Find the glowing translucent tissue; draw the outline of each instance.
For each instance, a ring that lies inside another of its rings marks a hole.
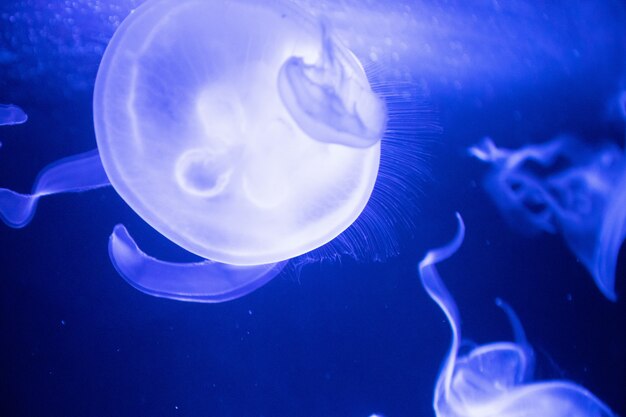
[[[615,285],[616,266],[620,248],[626,236],[626,158],[622,149],[612,144],[593,147],[571,137],[561,136],[542,144],[529,145],[517,150],[497,148],[489,137],[469,150],[472,155],[490,164],[491,170],[485,181],[485,188],[504,216],[509,220],[511,225],[526,233],[548,232],[561,234],[569,247],[588,269],[602,293],[611,300],[616,300]]]
[[[498,299],[496,303],[507,314],[515,335],[516,342],[497,342],[476,347],[461,357],[459,351],[461,341],[460,316],[454,300],[441,279],[435,265],[456,253],[462,243],[465,230],[462,220],[458,215],[458,230],[453,240],[444,247],[429,251],[419,265],[419,272],[423,286],[429,295],[440,307],[448,319],[452,332],[452,342],[436,383],[433,405],[437,417],[614,417],[612,411],[588,390],[572,382],[560,380],[532,382],[534,361],[533,351],[527,341],[521,324],[513,310],[505,303]]]
[[[5,125],[13,125],[20,124],[26,122],[28,118],[26,113],[22,109],[15,105],[9,104],[10,105],[0,104],[0,126]]]
[[[207,260],[179,265],[158,260],[142,253],[124,227],[118,224],[110,239],[110,256],[119,273],[133,286],[152,295],[185,300],[214,302],[235,298],[252,291],[278,274],[287,260],[329,243],[356,220],[368,201],[378,174],[381,140],[387,123],[386,105],[372,90],[359,60],[317,20],[286,2],[175,0],[148,0],[124,21],[111,40],[98,71],[94,96],[94,119],[98,150],[63,160],[43,170],[31,196],[0,190],[0,213],[7,224],[18,228],[29,222],[39,197],[54,193],[86,190],[111,184],[132,209],[160,233],[183,248]]]

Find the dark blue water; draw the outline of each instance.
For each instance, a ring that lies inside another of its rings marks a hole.
[[[138,241],[153,252],[172,251],[110,188],[85,193],[55,196],[42,200],[33,222],[25,229],[0,228],[1,416],[165,416],[366,417],[376,413],[389,417],[434,416],[431,405],[434,384],[451,337],[443,315],[420,286],[415,266],[429,248],[445,243],[455,232],[454,212],[464,215],[468,235],[460,252],[440,267],[442,276],[460,306],[465,338],[479,344],[513,338],[505,317],[493,304],[496,296],[507,300],[519,314],[538,359],[537,379],[569,379],[588,388],[620,415],[626,415],[626,252],[622,249],[617,272],[618,302],[605,300],[586,270],[558,236],[522,237],[509,228],[481,186],[486,167],[468,157],[465,149],[487,134],[509,147],[544,141],[566,131],[590,142],[607,140],[624,145],[624,122],[607,110],[626,78],[625,12],[619,3],[607,2],[596,34],[576,32],[592,17],[571,12],[565,28],[553,28],[565,51],[597,41],[581,59],[538,63],[526,76],[470,78],[460,87],[429,75],[424,103],[437,126],[427,136],[425,176],[418,181],[421,197],[400,246],[400,254],[381,263],[347,258],[308,265],[299,272],[283,274],[256,292],[235,301],[213,305],[185,303],[150,297],[131,288],[117,275],[107,256],[108,237],[114,225],[122,222],[136,233]],[[29,122],[0,130],[0,186],[26,192],[40,169],[47,163],[94,147],[91,88],[102,49],[118,20],[131,8],[127,2],[102,1],[98,11],[91,2],[3,1],[0,7],[0,102],[18,104],[29,114]],[[517,42],[526,46],[542,40],[513,39],[505,46],[515,53]],[[441,15],[446,13],[446,3],[427,2]]]

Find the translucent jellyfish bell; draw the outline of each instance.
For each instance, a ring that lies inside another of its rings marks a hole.
[[[437,303],[448,319],[452,333],[452,342],[436,383],[433,405],[437,417],[614,417],[615,415],[604,403],[583,387],[570,381],[560,380],[533,382],[534,355],[521,324],[512,308],[497,298],[496,303],[507,314],[515,336],[515,342],[497,342],[475,347],[466,355],[459,355],[461,340],[460,316],[455,302],[438,273],[436,265],[453,255],[461,246],[465,231],[462,219],[458,216],[458,230],[453,240],[443,247],[429,251],[419,265],[419,272],[423,286],[431,298]]]
[[[615,301],[615,271],[620,248],[626,236],[626,158],[623,150],[614,145],[591,147],[572,137],[561,136],[542,144],[529,145],[517,150],[499,148],[488,138],[469,150],[472,155],[490,164],[491,170],[485,181],[485,188],[504,216],[515,226],[525,232],[537,232],[560,233],[570,248],[583,263],[592,275],[598,287],[607,298]]]
[[[44,169],[29,196],[0,188],[0,217],[14,228],[28,224],[40,197],[59,192],[83,191],[111,184],[126,202],[149,224],[176,244],[207,260],[189,264],[165,263],[142,252],[122,225],[118,225],[111,236],[109,252],[117,271],[134,287],[156,296],[193,301],[216,302],[236,298],[254,290],[278,274],[288,259],[316,249],[335,238],[355,221],[368,202],[377,177],[380,160],[380,142],[386,129],[387,111],[384,102],[372,91],[364,70],[355,55],[330,33],[329,26],[283,1],[219,0],[148,0],[121,24],[106,50],[98,72],[94,94],[94,120],[98,151],[67,158]]]
[[[241,266],[275,262],[303,254],[332,240],[356,219],[368,201],[376,179],[385,120],[384,105],[372,91],[357,58],[329,36],[323,26],[281,2],[272,2],[272,6],[250,1],[161,0],[146,3],[125,22],[108,46],[98,74],[94,101],[95,125],[102,162],[113,186],[135,211],[162,234],[189,251],[209,259]]]

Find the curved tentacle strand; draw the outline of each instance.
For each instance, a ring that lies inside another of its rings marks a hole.
[[[621,246],[626,239],[626,172],[624,172],[621,177],[616,186],[612,197],[607,206],[602,226],[597,239],[595,257],[594,255],[593,264],[590,268],[596,284],[603,294],[611,301],[617,301],[617,296],[615,286],[617,262]]]
[[[495,299],[496,305],[503,310],[507,317],[512,328],[516,344],[520,347],[522,353],[519,357],[525,361],[521,366],[523,370],[522,381],[528,380],[531,378],[534,371],[534,352],[532,347],[528,341],[522,324],[519,318],[511,306],[500,298]]]
[[[257,289],[265,284],[280,273],[286,262],[252,266],[235,266],[207,260],[195,263],[176,263],[161,261],[144,253],[137,245],[123,225],[116,225],[109,241],[109,251],[110,257],[118,273],[132,286],[140,291],[153,296],[184,301],[215,303],[227,301],[241,297]]]
[[[21,194],[5,188],[0,188],[0,217],[9,227],[20,228],[25,226],[32,220],[39,198],[49,195],[68,192],[81,192],[110,185],[108,178],[102,166],[97,150],[93,150],[85,153],[76,155],[56,161],[43,169],[36,180],[31,194]]]
[[[422,284],[429,295],[440,307],[448,319],[452,332],[452,342],[441,372],[442,377],[439,379],[435,393],[435,406],[439,399],[442,395],[446,396],[449,392],[458,350],[461,341],[460,322],[460,317],[457,306],[452,296],[445,286],[436,268],[436,264],[445,260],[453,255],[459,248],[463,242],[465,231],[465,227],[461,217],[457,212],[458,229],[452,241],[446,245],[440,248],[430,250],[419,264],[419,272]]]

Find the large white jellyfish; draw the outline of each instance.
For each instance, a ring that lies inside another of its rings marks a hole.
[[[544,232],[561,234],[571,250],[582,262],[591,274],[601,292],[611,300],[616,301],[615,284],[616,265],[620,248],[626,236],[626,158],[622,149],[615,145],[609,144],[593,147],[569,136],[561,136],[542,144],[529,145],[516,150],[498,148],[489,137],[469,150],[472,155],[490,164],[491,170],[485,181],[485,188],[502,213],[512,225],[525,232]]]
[[[160,233],[183,248],[207,260],[193,264],[173,264],[144,255],[123,226],[117,225],[110,239],[110,255],[119,273],[132,285],[148,294],[184,300],[215,302],[235,298],[252,291],[279,273],[287,260],[317,248],[334,239],[354,222],[369,201],[378,173],[382,137],[387,127],[386,103],[373,91],[360,60],[332,34],[328,25],[283,1],[219,0],[148,0],[124,21],[111,40],[98,71],[94,95],[94,120],[98,150],[62,160],[42,170],[30,196],[0,189],[0,215],[9,226],[22,227],[30,221],[39,197],[55,193],[87,190],[111,184],[132,209]]]
[[[513,310],[499,298],[496,303],[507,314],[515,336],[515,342],[497,342],[475,347],[467,355],[458,355],[461,342],[460,316],[455,301],[445,286],[436,268],[436,264],[445,260],[454,254],[462,244],[465,230],[461,217],[457,215],[458,221],[458,230],[453,240],[443,247],[429,251],[419,265],[419,272],[423,286],[431,298],[437,303],[448,319],[452,333],[452,342],[436,383],[433,405],[437,417],[614,417],[613,413],[604,403],[583,387],[572,382],[564,380],[533,382],[534,356],[521,324]]]

